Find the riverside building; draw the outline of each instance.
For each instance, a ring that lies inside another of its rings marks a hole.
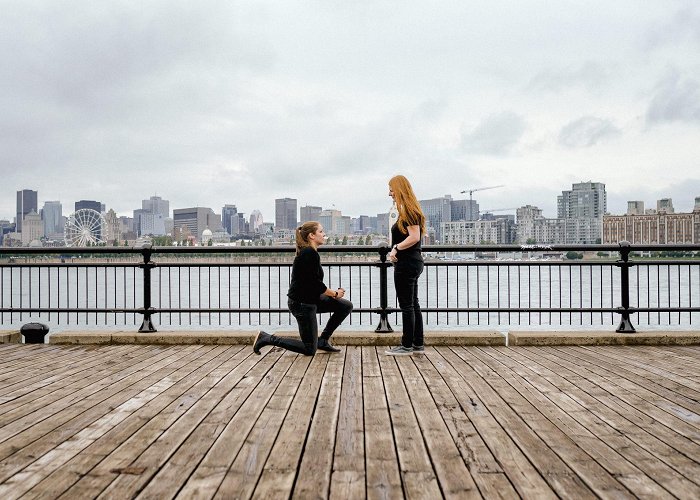
[[[700,244],[700,197],[696,197],[693,211],[689,213],[675,213],[670,199],[659,200],[657,204],[657,211],[649,210],[640,212],[637,207],[630,204],[639,202],[628,202],[628,212],[624,215],[605,215],[603,221],[603,244],[615,244],[625,240],[633,244]]]

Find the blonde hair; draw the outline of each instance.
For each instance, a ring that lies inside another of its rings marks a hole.
[[[320,228],[320,223],[316,221],[308,221],[297,227],[295,232],[296,242],[296,255],[299,255],[304,248],[311,246],[308,239],[310,235],[316,232]]]
[[[399,214],[397,224],[399,229],[403,234],[407,234],[407,226],[419,225],[422,232],[425,232],[425,216],[410,183],[406,177],[402,175],[396,175],[389,180],[389,188],[393,191],[396,204]]]

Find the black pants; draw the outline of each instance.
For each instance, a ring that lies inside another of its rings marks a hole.
[[[422,261],[411,261],[407,262],[399,262],[395,265],[394,272],[394,281],[397,299],[401,310],[403,327],[402,343],[403,347],[422,346],[424,341],[423,318],[418,299],[418,279],[422,272],[424,266]]]
[[[317,313],[331,312],[332,314],[321,334],[322,338],[329,339],[332,334],[353,309],[353,305],[349,300],[331,298],[322,294],[318,304],[310,304],[298,302],[291,299],[288,300],[288,308],[297,321],[301,340],[274,337],[274,345],[305,355],[312,356],[317,352],[318,328]]]

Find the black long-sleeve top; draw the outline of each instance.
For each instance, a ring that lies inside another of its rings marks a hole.
[[[327,287],[323,282],[324,274],[320,261],[320,257],[317,251],[310,247],[305,247],[295,259],[293,263],[290,284],[288,293],[288,297],[298,302],[313,304],[318,304],[320,300],[320,296],[326,291]]]

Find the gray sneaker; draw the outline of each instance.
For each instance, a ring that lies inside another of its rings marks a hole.
[[[386,356],[387,355],[397,356],[404,355],[411,355],[413,352],[413,348],[411,347],[408,348],[401,345],[394,347],[385,351]]]
[[[424,345],[416,346],[418,345],[414,345],[412,346],[413,352],[423,353],[425,350]]]

